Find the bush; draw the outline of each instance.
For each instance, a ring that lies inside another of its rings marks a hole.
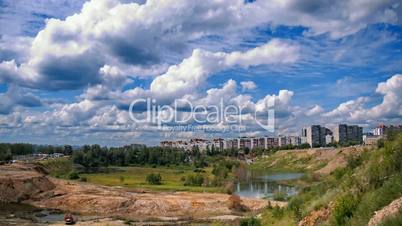
[[[240,222],[240,226],[261,226],[261,223],[259,219],[252,217],[248,218],[246,218],[241,220]]]
[[[80,180],[82,182],[87,182],[87,178],[85,177],[81,177]]]
[[[288,204],[288,209],[293,212],[294,215],[297,220],[301,220],[302,216],[302,210],[303,200],[300,198],[296,196],[291,199]]]
[[[348,171],[348,169],[340,167],[337,168],[330,174],[333,175],[336,180],[340,180]]]
[[[332,214],[333,214],[334,220],[335,225],[339,225],[341,226],[345,225],[345,222],[349,220],[353,215],[353,211],[356,207],[357,201],[351,194],[346,194],[348,195],[341,196],[337,201],[335,204],[335,207]]]
[[[184,182],[184,186],[202,186],[203,182],[204,184],[204,179],[203,175],[199,174],[195,174],[197,175],[189,175],[186,177]]]
[[[361,165],[363,161],[362,162],[362,157],[359,155],[356,156],[351,154],[346,157],[347,159],[347,167],[351,169],[354,169]]]
[[[74,172],[70,172],[68,176],[69,179],[71,180],[75,180],[80,178],[77,172],[73,171]]]
[[[147,184],[154,185],[160,185],[162,180],[162,178],[160,174],[159,173],[155,174],[157,173],[152,173],[148,175],[147,174],[146,181],[149,183]]]

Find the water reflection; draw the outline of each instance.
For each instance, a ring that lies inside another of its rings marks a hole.
[[[290,180],[297,179],[303,176],[303,173],[276,173],[274,174],[261,171],[247,170],[242,173],[238,174],[239,179],[235,184],[235,193],[241,197],[262,198],[271,198],[275,192],[285,192],[288,196],[292,196],[297,194],[297,188],[293,186],[282,185],[277,183],[278,181],[285,180]]]

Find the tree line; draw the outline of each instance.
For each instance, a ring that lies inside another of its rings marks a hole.
[[[190,161],[191,157],[194,156],[200,157],[197,155],[189,155],[181,149],[172,149],[157,147],[147,147],[143,145],[133,145],[121,147],[114,147],[110,148],[97,145],[85,145],[79,150],[73,152],[72,158],[74,163],[79,164],[85,167],[105,167],[111,165],[117,166],[138,165],[167,165],[182,164]]]
[[[13,156],[20,155],[28,155],[38,153],[46,154],[61,153],[65,155],[71,155],[73,151],[73,147],[70,145],[59,146],[47,145],[37,145],[25,143],[0,143],[0,161],[9,161],[11,160]]]

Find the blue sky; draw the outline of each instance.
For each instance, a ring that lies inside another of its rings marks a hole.
[[[211,104],[218,99],[224,99],[226,104],[244,104],[250,112],[266,108],[263,103],[271,98],[275,99],[277,116],[274,134],[297,134],[304,125],[319,123],[329,126],[341,122],[358,124],[369,130],[380,123],[391,124],[402,124],[402,26],[402,4],[398,1],[368,1],[364,4],[348,0],[334,2],[305,0],[275,1],[190,1],[139,1],[99,0],[95,1],[73,0],[38,0],[29,2],[18,0],[0,0],[0,142],[26,142],[60,144],[75,144],[98,143],[105,145],[118,145],[132,143],[156,144],[163,139],[177,139],[214,136],[231,137],[243,135],[256,136],[270,134],[247,120],[245,131],[211,133],[207,131],[194,131],[167,133],[154,125],[137,123],[129,119],[128,105],[137,98],[155,98],[157,103],[172,104],[174,99],[185,98],[197,104]],[[222,123],[211,126],[226,127]]]

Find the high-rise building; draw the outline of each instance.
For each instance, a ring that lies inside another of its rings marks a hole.
[[[331,132],[329,129],[328,129],[319,125],[311,125],[313,126],[306,127],[302,129],[302,137],[305,137],[306,142],[312,147],[314,147],[325,146],[326,144],[325,136],[332,133]]]
[[[356,125],[337,124],[333,129],[333,133],[334,141],[341,144],[353,143],[354,144],[362,144],[363,128]]]

